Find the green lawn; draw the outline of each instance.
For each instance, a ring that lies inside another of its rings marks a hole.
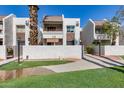
[[[124,59],[124,56],[122,56],[120,57]]]
[[[64,64],[69,62],[70,61],[62,60],[55,60],[51,61],[25,61],[20,64],[16,63],[18,62],[13,62],[0,66],[0,70],[12,70],[22,68],[26,68],[40,66],[46,66],[51,65]]]
[[[56,88],[62,88],[64,87],[69,88],[73,87],[71,88],[79,87],[77,88],[84,87],[100,87],[100,88],[104,87],[108,88],[106,87],[124,87],[124,67],[115,67],[113,68],[104,68],[91,70],[79,71],[65,73],[55,74],[43,76],[33,76],[24,78],[16,79],[5,81],[0,83],[0,87],[19,87],[24,88],[26,87],[37,88],[35,87],[40,88],[38,87],[45,88],[51,88],[49,87]]]

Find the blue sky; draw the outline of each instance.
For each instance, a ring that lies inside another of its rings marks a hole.
[[[116,6],[112,5],[88,5],[90,6],[86,5],[39,5],[39,9],[40,8],[38,12],[39,25],[42,25],[40,24],[43,16],[46,15],[59,15],[64,14],[65,17],[80,18],[81,20],[81,27],[85,25],[89,18],[93,19],[94,20],[98,20],[106,18],[109,19],[114,16],[116,12],[120,7],[121,6],[114,5]],[[0,5],[0,15],[7,15],[11,13],[15,14],[18,17],[29,17],[29,15],[28,6],[20,5]]]

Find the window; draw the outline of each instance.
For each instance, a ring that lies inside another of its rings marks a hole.
[[[70,41],[67,41],[67,45],[74,45],[74,40]]]
[[[79,21],[76,21],[76,26],[79,26]]]
[[[0,25],[3,25],[3,21],[0,21]]]
[[[3,39],[0,38],[0,45],[3,45]]]
[[[96,28],[95,31],[96,34],[104,34],[103,30],[101,29],[103,28]]]
[[[0,28],[0,33],[1,35],[2,31]]]
[[[75,26],[67,26],[67,32],[74,32],[75,28]]]
[[[25,25],[17,25],[16,28],[17,32],[24,32],[25,30]]]
[[[47,27],[47,31],[56,31],[56,27]]]

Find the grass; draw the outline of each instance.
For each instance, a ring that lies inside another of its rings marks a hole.
[[[33,88],[80,88],[85,87],[96,88],[110,88],[124,87],[124,67],[114,67],[110,68],[105,68],[90,70],[80,71],[70,72],[55,74],[43,76],[34,76],[22,78],[16,79],[14,79],[6,81],[0,83],[0,87],[13,87],[26,88],[24,87]]]
[[[122,59],[124,59],[124,56],[121,56]]]
[[[23,68],[27,68],[31,67],[42,66],[55,65],[68,63],[70,61],[62,60],[54,60],[52,61],[25,61],[20,64],[16,63],[18,62],[13,62],[0,66],[0,70],[11,70]]]

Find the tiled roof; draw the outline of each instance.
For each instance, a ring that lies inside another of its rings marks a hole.
[[[101,26],[106,22],[104,20],[100,20],[98,21],[94,21],[95,25]]]
[[[0,20],[1,22],[3,18],[7,16],[0,16]]]
[[[44,21],[63,21],[62,18],[62,16],[45,16],[43,20]]]

